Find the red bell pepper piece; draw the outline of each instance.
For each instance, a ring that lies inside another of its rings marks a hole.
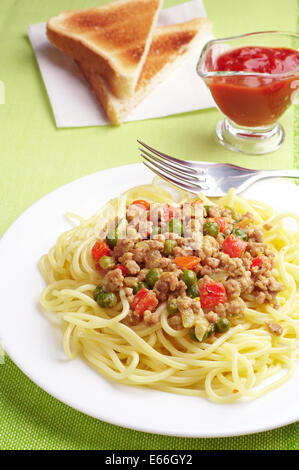
[[[224,285],[220,282],[216,282],[214,283],[204,283],[200,288],[200,299],[202,308],[206,309],[209,308],[213,308],[220,303],[225,303],[227,300],[227,296],[226,291]]]
[[[163,218],[164,222],[170,222],[168,221],[174,218],[178,218],[180,213],[179,208],[174,207],[166,203],[163,207]]]
[[[260,256],[253,258],[250,268],[251,272],[254,266],[255,268],[256,266],[261,267],[263,263],[263,260],[261,256]]]
[[[121,264],[117,264],[114,269],[120,269],[122,273],[123,276],[125,276],[129,274],[129,272],[127,268]]]
[[[248,243],[238,237],[231,234],[227,236],[222,245],[222,251],[227,254],[231,257],[234,258],[238,258],[242,257],[243,254],[246,249]]]
[[[150,291],[145,288],[143,288],[135,295],[131,304],[132,307],[135,312],[136,313],[142,317],[143,317],[145,311],[147,310],[154,311],[158,304],[158,301],[154,292]]]
[[[220,232],[224,232],[226,225],[226,223],[225,218],[221,217],[217,217],[219,218],[210,218],[209,217],[208,222],[213,222],[218,224]]]
[[[92,256],[97,263],[100,259],[102,257],[106,255],[109,256],[111,255],[111,251],[108,244],[104,241],[103,240],[99,240],[93,245],[92,250]]]

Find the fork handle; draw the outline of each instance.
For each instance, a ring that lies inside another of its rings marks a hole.
[[[299,170],[289,169],[291,170],[261,170],[259,173],[260,180],[260,178],[277,177],[297,178],[299,178]]]

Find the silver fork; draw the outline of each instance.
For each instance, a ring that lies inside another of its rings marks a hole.
[[[230,188],[235,187],[237,194],[243,191],[256,181],[266,178],[280,177],[299,178],[299,170],[253,170],[231,164],[204,162],[187,161],[172,157],[153,148],[141,141],[137,140],[142,147],[139,148],[144,164],[153,172],[165,180],[182,189],[197,194],[202,191],[207,197],[219,197],[225,195]]]

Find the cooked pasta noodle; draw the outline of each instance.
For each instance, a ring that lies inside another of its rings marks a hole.
[[[111,209],[121,218],[125,215],[126,205],[138,197],[152,202],[173,203],[173,195],[154,179],[153,184],[133,188],[101,209],[97,214],[86,220],[72,214],[67,215],[78,224],[60,236],[56,244],[40,261],[40,268],[47,284],[41,295],[40,301],[45,310],[61,320],[64,331],[64,351],[71,360],[81,353],[89,364],[107,378],[128,385],[146,386],[166,392],[204,397],[220,403],[228,403],[243,397],[256,398],[287,381],[293,374],[298,356],[299,320],[299,249],[299,216],[293,213],[277,214],[272,207],[260,201],[248,200],[236,195],[232,188],[225,197],[212,201],[200,194],[205,204],[217,204],[223,207],[230,206],[242,213],[249,211],[254,217],[257,224],[268,224],[264,233],[264,241],[276,255],[275,274],[278,281],[284,284],[285,288],[278,296],[280,308],[276,309],[269,304],[257,305],[253,296],[247,300],[244,316],[225,333],[218,337],[210,337],[201,343],[192,342],[185,328],[176,331],[168,322],[168,315],[165,302],[160,305],[161,321],[149,327],[142,322],[135,326],[128,326],[121,321],[128,315],[130,306],[124,291],[120,290],[120,300],[114,308],[101,308],[93,298],[93,292],[101,279],[101,274],[95,268],[91,250],[101,231],[111,218]],[[267,321],[274,321],[283,327],[283,334],[279,336],[272,335],[266,327]],[[285,218],[291,218],[297,222],[297,230],[286,228]],[[180,193],[179,204],[191,199],[187,193]]]

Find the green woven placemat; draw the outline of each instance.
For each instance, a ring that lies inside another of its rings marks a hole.
[[[5,84],[5,105],[0,105],[0,144],[1,160],[0,183],[0,234],[31,204],[48,192],[75,178],[109,167],[138,161],[135,141],[140,137],[158,147],[165,146],[170,153],[193,159],[228,161],[254,167],[293,167],[295,154],[295,164],[299,169],[299,111],[296,110],[294,143],[293,134],[292,110],[288,111],[281,121],[287,131],[287,140],[279,151],[270,156],[258,157],[241,157],[216,145],[211,137],[220,114],[215,110],[211,110],[136,123],[129,123],[117,129],[111,127],[56,130],[46,93],[26,33],[29,24],[43,21],[63,10],[92,6],[106,2],[98,0],[13,0],[0,0],[0,78]],[[247,436],[208,439],[178,438],[144,433],[126,429],[105,423],[77,412],[53,398],[33,383],[6,356],[4,365],[0,365],[0,449],[109,449],[113,450],[150,449],[178,450],[199,449],[299,449],[299,423],[294,424],[270,431]],[[205,5],[214,24],[215,35],[219,36],[266,29],[295,30],[296,0],[218,0],[205,0]],[[181,2],[178,0],[165,1],[165,7]]]

